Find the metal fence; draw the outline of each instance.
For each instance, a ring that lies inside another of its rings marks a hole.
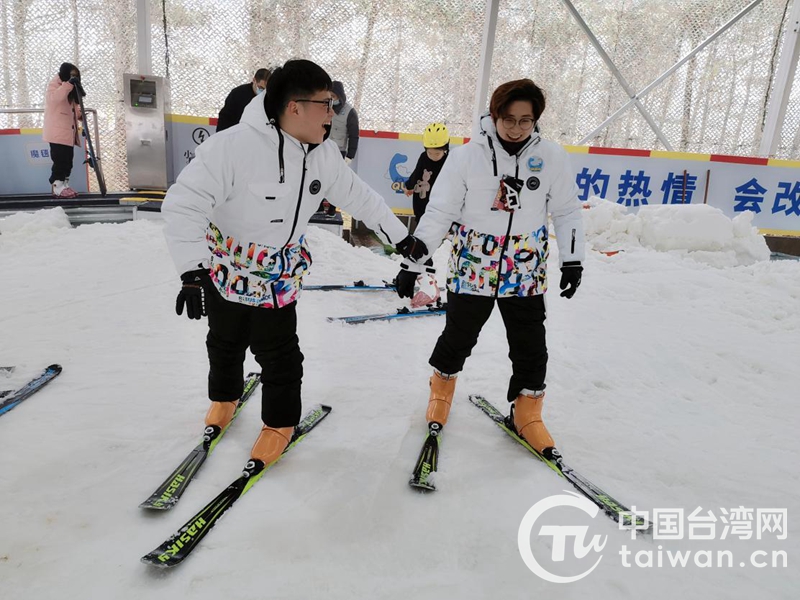
[[[479,63],[485,6],[484,0],[341,0],[335,3],[306,0],[150,0],[153,74],[170,77],[172,113],[215,117],[230,88],[250,80],[256,68],[276,65],[296,56],[318,61],[335,78],[342,81],[364,129],[419,132],[432,120],[446,121],[454,135],[469,135]],[[42,0],[0,0],[2,84],[2,107],[42,107],[45,86],[63,61],[75,62],[82,70],[87,105],[98,109],[105,171],[111,189],[126,189],[122,73],[136,71],[136,0],[67,0],[57,4]],[[790,0],[766,0],[643,98],[642,104],[676,151],[756,155],[781,47]],[[490,89],[511,78],[531,77],[545,89],[549,103],[542,122],[543,134],[562,143],[578,143],[630,99],[562,0],[500,0]],[[748,4],[750,0],[573,0],[574,5],[632,89],[639,91]],[[586,142],[593,145],[663,149],[663,145],[637,108],[632,107]],[[796,78],[776,157],[797,158],[800,142],[800,77]],[[1,115],[0,128],[41,127],[37,118]]]

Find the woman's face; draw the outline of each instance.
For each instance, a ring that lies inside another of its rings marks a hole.
[[[495,124],[499,137],[508,142],[517,142],[526,139],[529,135],[535,124],[532,103],[528,101],[523,101],[519,100],[514,102],[509,105],[505,113],[496,119]]]

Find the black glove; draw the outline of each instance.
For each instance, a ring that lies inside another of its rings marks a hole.
[[[563,290],[560,295],[569,299],[574,295],[581,282],[582,273],[583,269],[579,261],[567,262],[562,265],[561,270],[562,274],[560,284],[560,289]]]
[[[183,284],[176,301],[176,312],[179,316],[183,314],[184,305],[186,306],[188,319],[199,319],[207,314],[206,312],[204,298],[204,290],[207,284],[210,283],[207,269],[202,268],[195,270],[186,272],[180,277]]]
[[[405,269],[401,269],[394,281],[394,283],[397,293],[400,298],[412,298],[414,294],[414,288],[418,275],[419,274]]]
[[[420,258],[428,254],[428,250],[425,243],[411,235],[408,235],[396,245],[397,250],[402,256],[416,261]]]

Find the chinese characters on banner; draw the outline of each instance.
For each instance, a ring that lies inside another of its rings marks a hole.
[[[603,154],[571,153],[570,157],[576,176],[579,197],[583,202],[593,195],[635,209],[645,206],[673,204],[708,204],[721,210],[731,218],[747,210],[754,213],[753,224],[762,230],[800,234],[800,164],[775,161],[774,165],[763,159],[713,157],[702,155],[687,155],[685,160],[679,155],[672,157],[650,157]]]

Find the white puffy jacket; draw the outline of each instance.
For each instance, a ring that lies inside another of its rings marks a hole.
[[[453,149],[432,190],[429,203],[414,235],[425,243],[431,253],[438,247],[448,231],[453,235],[453,247],[449,263],[448,290],[452,292],[497,297],[532,296],[546,292],[546,263],[548,255],[548,212],[552,217],[559,249],[560,263],[584,260],[584,236],[578,191],[566,151],[558,144],[541,139],[534,131],[529,142],[516,156],[509,155],[501,145],[491,118],[487,115],[481,119],[482,134],[462,147]],[[524,182],[517,207],[512,210],[493,210],[501,179],[506,174]]]
[[[235,302],[270,308],[284,306],[296,300],[302,287],[302,277],[312,262],[303,238],[308,222],[323,198],[327,198],[386,237],[394,245],[407,235],[407,230],[379,195],[358,178],[343,160],[336,144],[329,140],[317,146],[300,143],[268,122],[262,96],[256,96],[245,109],[240,124],[212,136],[197,148],[195,159],[183,170],[167,194],[162,207],[168,248],[179,273],[197,269],[199,264],[210,266],[212,278],[223,297]]]

